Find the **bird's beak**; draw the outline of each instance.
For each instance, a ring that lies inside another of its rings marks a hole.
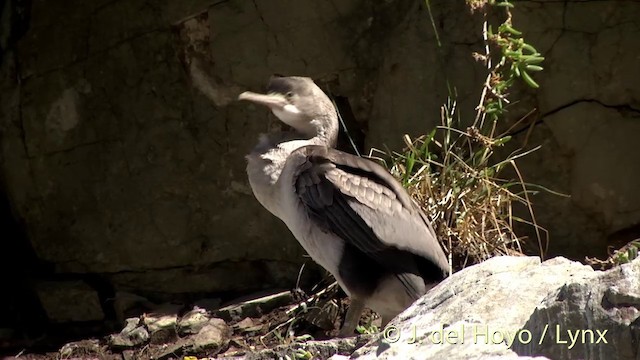
[[[262,94],[250,92],[246,91],[248,92],[244,92],[238,96],[238,100],[245,100],[269,107],[271,109],[278,108],[282,109],[287,104],[287,100],[283,95],[274,93],[270,94]]]

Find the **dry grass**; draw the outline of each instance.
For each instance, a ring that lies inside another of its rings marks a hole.
[[[404,140],[406,147],[400,152],[372,150],[384,158],[388,169],[400,180],[411,195],[430,217],[439,240],[448,253],[451,272],[499,255],[522,255],[525,239],[514,232],[514,222],[530,224],[535,229],[538,255],[544,257],[548,244],[548,233],[537,224],[530,199],[532,185],[526,184],[515,161],[538,148],[527,151],[517,150],[505,158],[498,158],[493,150],[511,140],[510,136],[496,134],[497,123],[504,119],[511,102],[508,98],[510,88],[520,80],[532,88],[539,86],[528,73],[542,70],[540,64],[544,59],[533,46],[525,42],[520,31],[513,28],[511,10],[513,3],[507,0],[467,0],[466,4],[472,12],[480,11],[484,18],[482,30],[484,54],[474,53],[474,58],[485,65],[487,74],[474,119],[467,128],[456,113],[455,96],[449,88],[450,99],[441,109],[441,125],[426,135],[413,139],[405,135]],[[501,13],[503,19],[494,29],[490,23],[488,13],[491,7]],[[521,203],[528,211],[528,220],[514,216],[513,206]],[[425,1],[437,42],[441,46],[429,0]],[[511,169],[515,179],[507,178],[505,169]]]
[[[636,239],[628,243],[619,249],[609,249],[609,255],[607,259],[601,260],[596,258],[586,257],[585,261],[589,265],[600,270],[606,270],[622,264],[628,263],[639,257],[640,249],[640,239]]]
[[[495,136],[495,123],[483,135],[479,129],[472,126],[463,131],[456,129],[459,124],[455,112],[455,102],[450,101],[441,109],[442,124],[427,135],[411,140],[408,135],[404,137],[406,147],[400,152],[372,150],[386,157],[385,163],[393,175],[399,179],[411,195],[430,217],[439,240],[449,256],[451,269],[454,271],[498,255],[522,255],[524,238],[517,236],[513,229],[514,222],[524,222],[536,228],[539,256],[544,256],[548,243],[546,231],[537,225],[529,196],[532,192],[522,178],[515,160],[537,149],[524,152],[514,152],[505,159],[496,160],[494,149],[509,141],[509,136]],[[513,213],[513,206],[517,203],[522,204],[529,210],[530,220],[518,218]],[[505,179],[500,176],[508,166],[517,174],[517,179]]]

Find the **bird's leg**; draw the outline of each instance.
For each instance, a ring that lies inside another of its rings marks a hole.
[[[346,314],[344,323],[339,333],[339,337],[348,337],[353,335],[353,332],[358,324],[361,315],[364,309],[364,301],[360,300],[356,298],[351,298],[351,302]]]
[[[390,321],[391,321],[392,317],[385,316],[381,316],[381,331],[387,326]]]

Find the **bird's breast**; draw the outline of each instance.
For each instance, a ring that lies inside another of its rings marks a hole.
[[[281,203],[284,210],[282,219],[294,236],[306,251],[312,258],[316,262],[330,272],[339,279],[338,266],[343,253],[344,245],[344,241],[336,235],[325,230],[311,217],[300,199],[297,195],[293,184],[289,183],[290,189],[281,188]]]
[[[274,215],[279,217],[280,201],[280,197],[278,189],[276,185],[279,174],[273,167],[275,165],[261,154],[257,153],[252,153],[246,156],[247,161],[247,165],[246,169],[249,181],[253,194],[260,204]]]
[[[340,281],[338,270],[338,266],[343,253],[344,241],[335,235],[324,230],[310,217],[295,189],[295,178],[298,174],[299,166],[308,160],[303,155],[293,151],[304,144],[300,141],[291,141],[271,147],[261,143],[267,139],[263,139],[253,152],[247,156],[247,172],[250,184],[255,197],[265,208],[284,222],[297,240],[311,257],[316,262],[330,272]]]

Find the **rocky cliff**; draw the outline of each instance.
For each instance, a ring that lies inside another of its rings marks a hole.
[[[0,170],[7,208],[6,223],[13,227],[0,241],[9,269],[23,269],[36,284],[27,286],[45,305],[52,296],[49,281],[63,281],[91,300],[93,318],[100,318],[113,306],[107,300],[119,291],[166,299],[176,294],[204,294],[247,291],[270,287],[293,287],[304,255],[284,226],[261,208],[252,196],[244,171],[244,156],[260,133],[273,126],[265,113],[234,104],[233,99],[243,89],[259,90],[271,73],[311,75],[339,100],[350,120],[351,131],[364,147],[399,147],[402,134],[420,135],[439,123],[439,107],[447,98],[447,81],[455,87],[462,115],[473,113],[485,74],[470,54],[480,49],[480,17],[471,15],[462,1],[432,1],[433,25],[422,2],[410,0],[372,1],[229,0],[225,1],[67,0],[60,2],[8,0],[2,10],[2,64],[0,70]],[[522,93],[522,102],[511,111],[513,122],[533,108],[538,109],[528,121],[532,127],[515,133],[517,143],[542,144],[542,149],[520,163],[526,180],[571,195],[570,199],[542,193],[534,198],[538,222],[550,231],[550,252],[580,259],[586,255],[603,255],[608,247],[640,235],[640,191],[637,185],[640,169],[636,138],[640,128],[640,3],[633,1],[566,1],[518,1],[513,20],[546,57],[545,71],[539,74],[540,91]],[[433,26],[437,28],[442,46],[438,48]]]

